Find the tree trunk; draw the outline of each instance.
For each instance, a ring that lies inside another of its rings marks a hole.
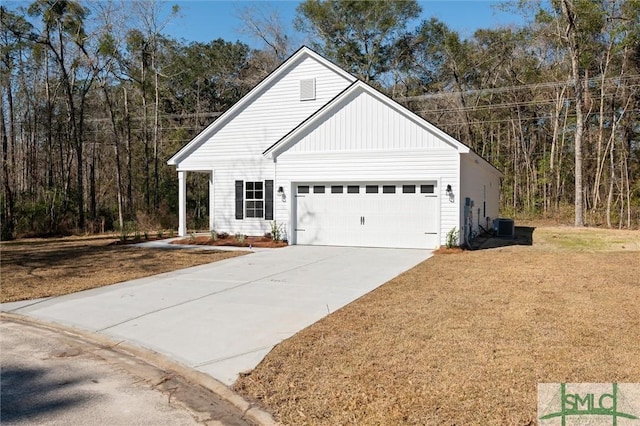
[[[45,54],[45,86],[46,100],[47,122],[47,129],[48,163],[48,181],[47,185],[50,190],[54,188],[54,166],[53,139],[52,135],[53,127],[53,107],[50,88],[49,61],[49,55]]]
[[[574,6],[572,0],[563,0],[561,3],[562,11],[568,23],[567,32],[567,36],[569,43],[569,54],[571,59],[572,71],[575,94],[576,130],[575,128],[574,147],[575,181],[574,191],[575,219],[574,224],[578,227],[584,226],[583,211],[583,163],[582,146],[584,127],[583,107],[584,89],[581,76],[581,69],[579,64],[581,49],[577,38],[575,24],[576,15],[573,10]]]
[[[97,210],[96,187],[96,146],[95,141],[92,146],[92,151],[90,169],[89,183],[90,189],[90,217],[92,221],[95,221],[97,217]],[[93,229],[91,232],[95,232]]]
[[[118,208],[118,222],[120,231],[124,229],[123,201],[122,186],[122,174],[120,160],[120,144],[117,125],[115,118],[115,114],[114,107],[109,96],[107,87],[104,84],[102,87],[112,128],[113,140],[115,157],[116,185],[116,192]]]
[[[128,106],[128,102],[127,89],[123,87],[124,97],[124,111],[125,115],[126,135],[126,140],[127,162],[126,166],[127,176],[127,188],[126,192],[127,196],[127,207],[126,211],[131,214],[133,207],[132,184],[132,163],[131,130],[131,123],[129,110]]]
[[[3,218],[1,240],[13,239],[15,227],[14,212],[14,203],[13,192],[11,186],[9,161],[8,160],[9,139],[13,140],[14,136],[13,133],[8,137],[5,123],[4,106],[0,104],[0,137],[2,141],[2,180],[4,192],[5,214]],[[9,128],[13,126],[14,120],[11,105],[8,112],[10,125]],[[8,83],[7,92],[11,91],[10,83]]]
[[[155,75],[155,104],[154,125],[153,144],[154,166],[154,208],[157,210],[159,206],[159,170],[158,147],[159,118],[159,100],[158,73],[156,70]]]
[[[599,116],[598,135],[596,149],[596,172],[594,180],[592,195],[592,206],[593,210],[597,209],[599,204],[600,194],[601,178],[604,167],[605,161],[603,158],[603,145],[604,135],[605,113],[604,109],[605,103],[605,79],[610,61],[610,53],[613,46],[613,39],[607,47],[605,62],[601,68],[601,80],[600,95]]]
[[[145,209],[146,213],[150,212],[150,160],[148,121],[148,111],[146,87],[146,66],[143,51],[143,58],[141,64],[141,85],[142,107],[143,118],[142,119],[142,134],[144,149],[144,163],[143,167],[144,171],[144,189]]]

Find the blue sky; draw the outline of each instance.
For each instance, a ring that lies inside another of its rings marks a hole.
[[[277,10],[283,23],[288,26],[288,34],[294,34],[292,23],[299,1],[250,1],[204,0],[167,1],[166,6],[167,11],[176,3],[180,8],[180,17],[176,18],[167,26],[166,31],[170,36],[189,41],[207,42],[220,37],[228,41],[240,40],[254,47],[262,47],[259,43],[241,32],[242,22],[238,16],[239,11],[247,7],[253,7],[266,11]],[[471,36],[476,29],[510,25],[522,25],[523,16],[499,10],[495,7],[505,1],[473,0],[424,0],[419,2],[423,10],[421,18],[416,23],[434,16],[465,37]],[[296,41],[304,43],[304,37],[298,34]]]

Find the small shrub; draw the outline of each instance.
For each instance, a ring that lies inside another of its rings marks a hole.
[[[273,241],[274,241],[278,242],[282,240],[282,224],[278,224],[276,221],[272,221],[270,225],[271,225],[271,234]]]
[[[143,235],[145,240],[148,240],[149,239],[149,235],[148,231],[144,231]]]
[[[175,233],[174,229],[171,228],[169,231],[169,237],[172,238],[174,237]]]
[[[447,233],[446,240],[446,247],[449,248],[457,247],[458,243],[459,231],[454,227]]]
[[[246,236],[244,234],[240,233],[236,233],[235,236],[236,241],[240,243],[244,243]]]
[[[156,234],[159,239],[162,239],[164,234],[163,230],[158,230]]]
[[[188,239],[190,243],[194,243],[196,241],[196,237],[194,232],[191,232],[189,235]]]
[[[138,234],[136,223],[132,221],[127,221],[123,223],[125,224],[124,225],[119,231],[119,238],[121,242],[123,242],[127,241],[134,231],[135,229],[135,234],[138,238],[133,237],[135,238],[133,239],[139,239],[139,232]]]
[[[218,233],[218,238],[221,239],[225,239],[229,238],[229,234],[226,232],[222,232]]]
[[[210,240],[213,241],[217,241],[218,237],[218,232],[217,234],[216,230],[211,230],[210,233]]]
[[[134,235],[134,241],[139,241],[141,239],[141,235],[139,231],[139,230],[136,229]]]

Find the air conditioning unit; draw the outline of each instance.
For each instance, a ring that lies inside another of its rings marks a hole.
[[[493,220],[493,227],[494,235],[500,237],[504,237],[515,238],[515,227],[513,219],[502,218],[498,218]]]

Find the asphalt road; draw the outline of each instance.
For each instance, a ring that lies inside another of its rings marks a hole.
[[[209,391],[127,355],[96,345],[67,334],[35,326],[3,319],[0,323],[0,390],[0,423],[15,425],[174,425],[247,425],[240,412]]]

